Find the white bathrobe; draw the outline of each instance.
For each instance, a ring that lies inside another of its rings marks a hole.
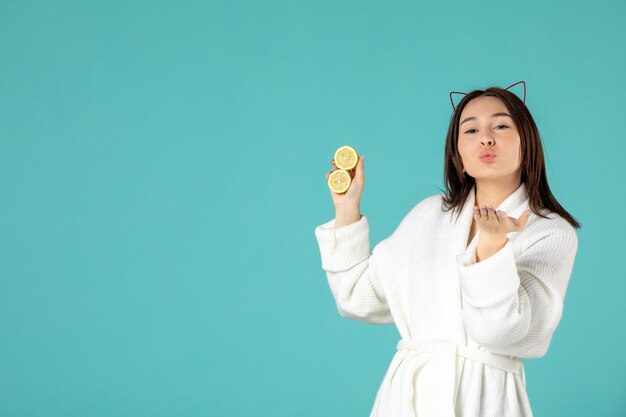
[[[578,246],[576,231],[565,219],[544,209],[550,219],[544,219],[532,214],[523,230],[507,234],[508,241],[501,250],[477,263],[475,253],[480,230],[468,246],[467,241],[473,217],[474,193],[472,189],[458,219],[451,211],[443,212],[441,194],[432,195],[422,200],[406,215],[393,233],[370,250],[368,218],[363,215],[357,222],[335,228],[333,219],[314,228],[323,267],[340,316],[374,324],[395,323],[400,334],[396,352],[378,390],[370,417],[495,417],[532,416],[521,358],[538,358],[545,355],[563,311],[563,303]],[[497,209],[517,219],[529,205],[523,182]]]

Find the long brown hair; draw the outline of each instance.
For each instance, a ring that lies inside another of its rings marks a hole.
[[[458,209],[460,214],[461,209],[465,203],[471,190],[475,183],[475,179],[463,171],[463,165],[458,149],[459,122],[463,109],[473,99],[484,96],[490,96],[498,98],[504,103],[512,117],[519,133],[522,159],[521,180],[525,184],[529,202],[529,208],[537,215],[543,218],[549,218],[540,212],[544,209],[556,213],[565,219],[575,228],[581,228],[580,223],[561,206],[553,195],[549,187],[546,174],[543,151],[541,140],[537,127],[529,111],[522,101],[518,96],[507,90],[497,87],[490,87],[485,90],[475,90],[466,94],[457,106],[451,118],[445,145],[444,179],[445,187],[442,210],[446,211]]]

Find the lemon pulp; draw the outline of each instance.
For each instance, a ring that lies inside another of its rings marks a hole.
[[[355,149],[349,146],[345,145],[337,149],[334,156],[335,165],[340,169],[346,170],[350,170],[356,167],[359,157]]]
[[[337,169],[330,174],[328,180],[328,184],[331,190],[336,193],[343,193],[349,189],[351,182],[351,178],[348,172],[341,169]]]

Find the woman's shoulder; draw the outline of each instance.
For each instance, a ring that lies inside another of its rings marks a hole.
[[[428,219],[432,220],[432,213],[441,211],[439,210],[441,203],[441,195],[433,194],[425,197],[418,201],[405,215],[397,227],[394,234],[402,234],[402,231],[409,229],[414,232],[418,226]]]
[[[415,204],[413,206],[405,216],[400,225],[401,226],[408,224],[414,225],[416,222],[420,222],[437,208],[440,208],[441,204],[441,194],[433,194],[425,197],[420,200]]]
[[[432,211],[436,207],[441,207],[442,200],[443,194],[432,194],[423,198],[416,204],[414,206],[411,212],[418,213],[422,213],[426,211]]]
[[[541,216],[534,213],[531,215],[534,219],[535,227],[542,229],[567,229],[572,231],[576,230],[566,219],[557,213],[544,208],[538,210],[538,212]]]
[[[397,261],[410,252],[413,241],[421,235],[417,231],[426,223],[433,219],[431,213],[435,212],[440,206],[441,199],[440,195],[428,195],[422,198],[409,209],[390,235],[378,243],[374,249],[374,252],[388,254],[381,257],[392,256]]]
[[[533,238],[533,240],[549,237],[552,240],[570,241],[577,246],[578,239],[576,229],[563,217],[559,214],[546,209],[540,209],[539,212],[542,216],[532,213],[527,225],[526,226],[526,235]]]

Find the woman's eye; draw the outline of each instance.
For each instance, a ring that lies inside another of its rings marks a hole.
[[[475,132],[475,129],[470,129],[464,132],[467,134],[472,133],[473,133],[474,130]],[[499,127],[508,128],[508,126],[506,125],[498,125],[500,126],[496,126]]]

